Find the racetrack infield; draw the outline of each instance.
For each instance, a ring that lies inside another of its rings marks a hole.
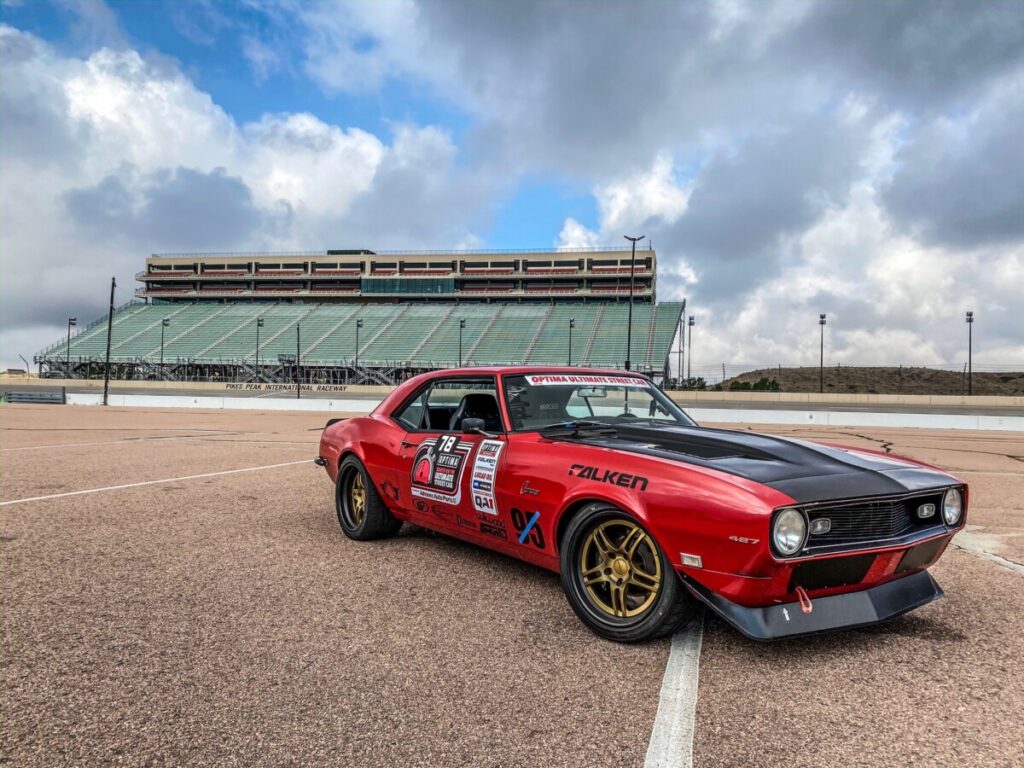
[[[667,641],[627,648],[596,639],[574,618],[552,573],[408,526],[392,541],[361,545],[343,538],[334,519],[331,489],[313,459],[323,416],[317,414],[3,406],[0,410],[0,495],[4,501],[177,478],[189,478],[0,507],[3,695],[0,757],[13,765],[135,765],[570,766],[643,765],[669,650]],[[696,716],[694,765],[1019,765],[1024,763],[1024,685],[1019,662],[1024,648],[1024,559],[1024,434],[766,427],[765,431],[890,450],[947,467],[971,484],[970,530],[933,570],[947,597],[883,627],[771,645],[754,644],[710,617],[705,622]]]

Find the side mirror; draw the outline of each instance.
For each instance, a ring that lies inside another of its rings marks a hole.
[[[485,424],[485,420],[478,418],[469,418],[463,418],[461,424],[462,432],[466,434],[475,434],[484,432]]]

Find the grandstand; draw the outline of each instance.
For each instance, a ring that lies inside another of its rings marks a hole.
[[[423,277],[414,277],[412,295],[371,294],[364,288],[344,298],[298,295],[268,300],[257,279],[243,281],[245,287],[230,298],[203,295],[201,279],[194,282],[193,294],[151,296],[153,261],[169,257],[152,257],[142,278],[147,301],[134,301],[115,311],[111,326],[111,374],[113,378],[285,383],[394,383],[419,372],[462,365],[509,364],[563,364],[618,367],[624,366],[630,302],[609,296],[593,301],[589,274],[602,261],[622,261],[624,251],[594,250],[572,252],[580,295],[521,290],[522,295],[468,299],[464,294],[466,284],[453,277],[443,278],[456,287],[454,293],[421,295]],[[646,295],[634,303],[630,357],[634,370],[664,376],[669,350],[679,325],[684,303],[655,303],[653,274],[648,276]],[[42,376],[88,378],[103,376],[107,337],[107,317],[80,329],[78,333],[43,350],[35,358]],[[511,252],[481,252],[468,259],[464,253],[444,255],[460,271],[491,268]],[[528,258],[513,258],[514,270],[529,270],[534,262],[558,263],[564,254],[531,251]],[[399,276],[411,274],[409,263],[435,265],[440,261],[409,255],[392,261]],[[345,254],[372,273],[377,254],[355,250]],[[244,262],[237,256],[216,255],[205,259],[236,259],[229,264],[260,272],[259,262]],[[328,264],[340,271],[349,262],[334,254]],[[186,272],[180,257],[170,257],[176,272]],[[206,274],[205,262],[196,262],[193,275]],[[645,261],[654,267],[654,251],[645,251]],[[315,261],[305,270],[315,272],[321,268]],[[403,279],[391,275],[390,289]],[[464,266],[484,261],[488,266]]]

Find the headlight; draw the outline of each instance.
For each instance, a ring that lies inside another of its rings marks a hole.
[[[794,509],[785,509],[776,516],[773,528],[773,539],[777,552],[785,556],[790,556],[798,552],[803,546],[806,536],[806,523],[803,514]]]
[[[943,497],[942,512],[943,518],[946,524],[951,527],[956,525],[961,521],[963,510],[962,496],[958,488],[951,488],[946,491]]]

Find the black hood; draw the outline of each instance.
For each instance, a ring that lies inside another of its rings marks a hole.
[[[955,483],[947,474],[894,459],[862,455],[803,441],[740,431],[678,426],[623,425],[614,424],[616,435],[581,435],[568,438],[575,442],[652,456],[704,467],[742,477],[776,489],[801,503],[875,496],[895,495],[949,486]]]

